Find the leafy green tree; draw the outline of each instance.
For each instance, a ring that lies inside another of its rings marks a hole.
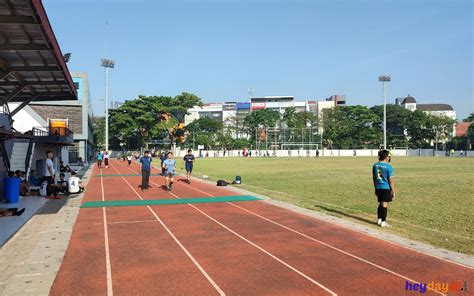
[[[474,113],[470,113],[468,117],[464,119],[463,118],[463,122],[474,122]]]
[[[412,112],[409,110],[399,105],[391,104],[387,104],[387,142],[388,146],[397,147],[406,147],[408,143],[407,139],[406,134],[407,123],[409,119]],[[371,108],[372,111],[377,114],[379,120],[373,124],[379,127],[381,135],[383,135],[383,105],[379,105]]]
[[[381,120],[372,110],[364,106],[356,105],[358,106],[346,106],[335,109],[329,110],[325,113],[323,122],[324,130],[324,145],[330,148],[346,149],[367,148],[372,148],[377,147],[381,137],[380,131],[378,127],[373,125]]]
[[[414,110],[416,111],[411,112],[409,117],[407,121],[407,132],[409,147],[412,148],[430,148],[430,141],[436,137],[435,132],[432,125],[429,115],[419,110]]]
[[[280,119],[280,112],[268,109],[260,109],[247,114],[244,119],[244,124],[246,133],[253,139],[255,139],[257,128],[270,128],[275,127],[277,123]]]
[[[222,121],[216,120],[209,117],[203,117],[198,119],[187,125],[186,129],[189,133],[189,136],[187,138],[187,142],[189,146],[196,145],[204,145],[207,149],[221,146],[220,145],[219,140],[222,140],[223,126]]]
[[[455,120],[452,119],[445,116],[428,115],[428,121],[429,121],[434,133],[434,138],[428,139],[435,143],[436,148],[441,147],[437,144],[447,142],[451,137],[454,128]]]
[[[152,139],[162,140],[167,139],[174,143],[184,132],[182,124],[189,108],[202,105],[200,98],[192,94],[187,93],[183,93],[174,97],[164,96],[140,96],[136,99],[127,101],[119,108],[109,112],[110,132],[115,137],[111,137],[111,145],[114,149],[119,147],[120,142],[134,143],[139,147],[144,145],[147,147],[148,142]]]
[[[105,117],[101,116],[103,117],[93,117],[92,119],[93,133],[93,137],[94,145],[96,149],[101,149],[105,142]]]

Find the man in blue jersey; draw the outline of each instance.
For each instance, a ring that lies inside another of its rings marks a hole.
[[[375,190],[375,195],[377,196],[379,204],[377,214],[378,212],[378,217],[377,224],[382,227],[386,227],[390,226],[386,223],[387,211],[388,203],[395,199],[395,190],[393,176],[393,169],[389,163],[389,151],[385,150],[381,150],[378,154],[379,161],[373,165],[372,171]]]
[[[164,160],[162,168],[165,169],[164,175],[165,177],[165,185],[168,191],[171,191],[174,180],[175,170],[176,160],[172,159],[172,152],[168,152],[166,160]]]
[[[186,172],[186,180],[189,185],[190,183],[190,179],[195,159],[194,154],[193,156],[192,151],[193,150],[189,149],[187,154],[184,156],[183,160],[185,164]]]
[[[142,191],[146,191],[149,187],[149,180],[151,172],[151,167],[152,159],[149,154],[149,151],[144,151],[144,156],[140,158],[141,167],[142,181],[141,187]]]

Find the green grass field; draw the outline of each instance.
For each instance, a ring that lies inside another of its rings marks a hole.
[[[194,169],[195,176],[208,175],[211,180],[222,179],[233,180],[236,175],[242,176],[242,188],[306,208],[331,214],[375,227],[377,204],[371,177],[371,167],[375,159],[368,157],[354,158],[217,158],[197,159]],[[439,247],[474,255],[474,158],[446,158],[400,157],[393,160],[398,195],[395,201],[389,205],[388,222],[393,226],[386,230],[410,238],[423,241]],[[180,159],[177,168],[181,167]]]

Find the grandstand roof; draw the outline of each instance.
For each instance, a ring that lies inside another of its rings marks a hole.
[[[10,102],[21,102],[25,104],[33,100],[42,101],[69,100],[77,100],[77,92],[58,43],[56,39],[43,6],[40,0],[2,0],[0,6],[0,105]]]

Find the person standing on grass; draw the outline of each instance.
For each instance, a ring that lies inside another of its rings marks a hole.
[[[141,187],[142,191],[146,191],[149,187],[149,180],[151,172],[151,167],[152,159],[149,154],[148,150],[144,152],[144,156],[140,158],[141,168],[142,182]]]
[[[164,175],[165,177],[165,185],[168,191],[171,191],[174,180],[175,170],[176,160],[172,159],[172,152],[168,152],[167,157],[167,159],[163,162],[163,166],[161,167],[165,169]]]
[[[97,163],[99,168],[101,169],[102,167],[102,162],[103,156],[101,152],[99,151],[97,155]]]
[[[105,151],[104,154],[103,159],[104,157],[104,160],[105,168],[108,169],[109,161],[110,154],[109,156],[108,151]]]
[[[187,154],[184,156],[183,161],[185,165],[186,171],[186,180],[189,185],[191,183],[190,179],[195,159],[194,155],[192,153],[192,149],[189,149]]]
[[[395,199],[395,190],[393,176],[393,169],[389,163],[389,152],[386,150],[381,150],[378,154],[379,161],[373,165],[372,173],[375,190],[375,195],[377,196],[379,204],[377,214],[378,212],[378,217],[377,224],[382,227],[387,227],[389,226],[386,222],[388,207],[388,203]]]

